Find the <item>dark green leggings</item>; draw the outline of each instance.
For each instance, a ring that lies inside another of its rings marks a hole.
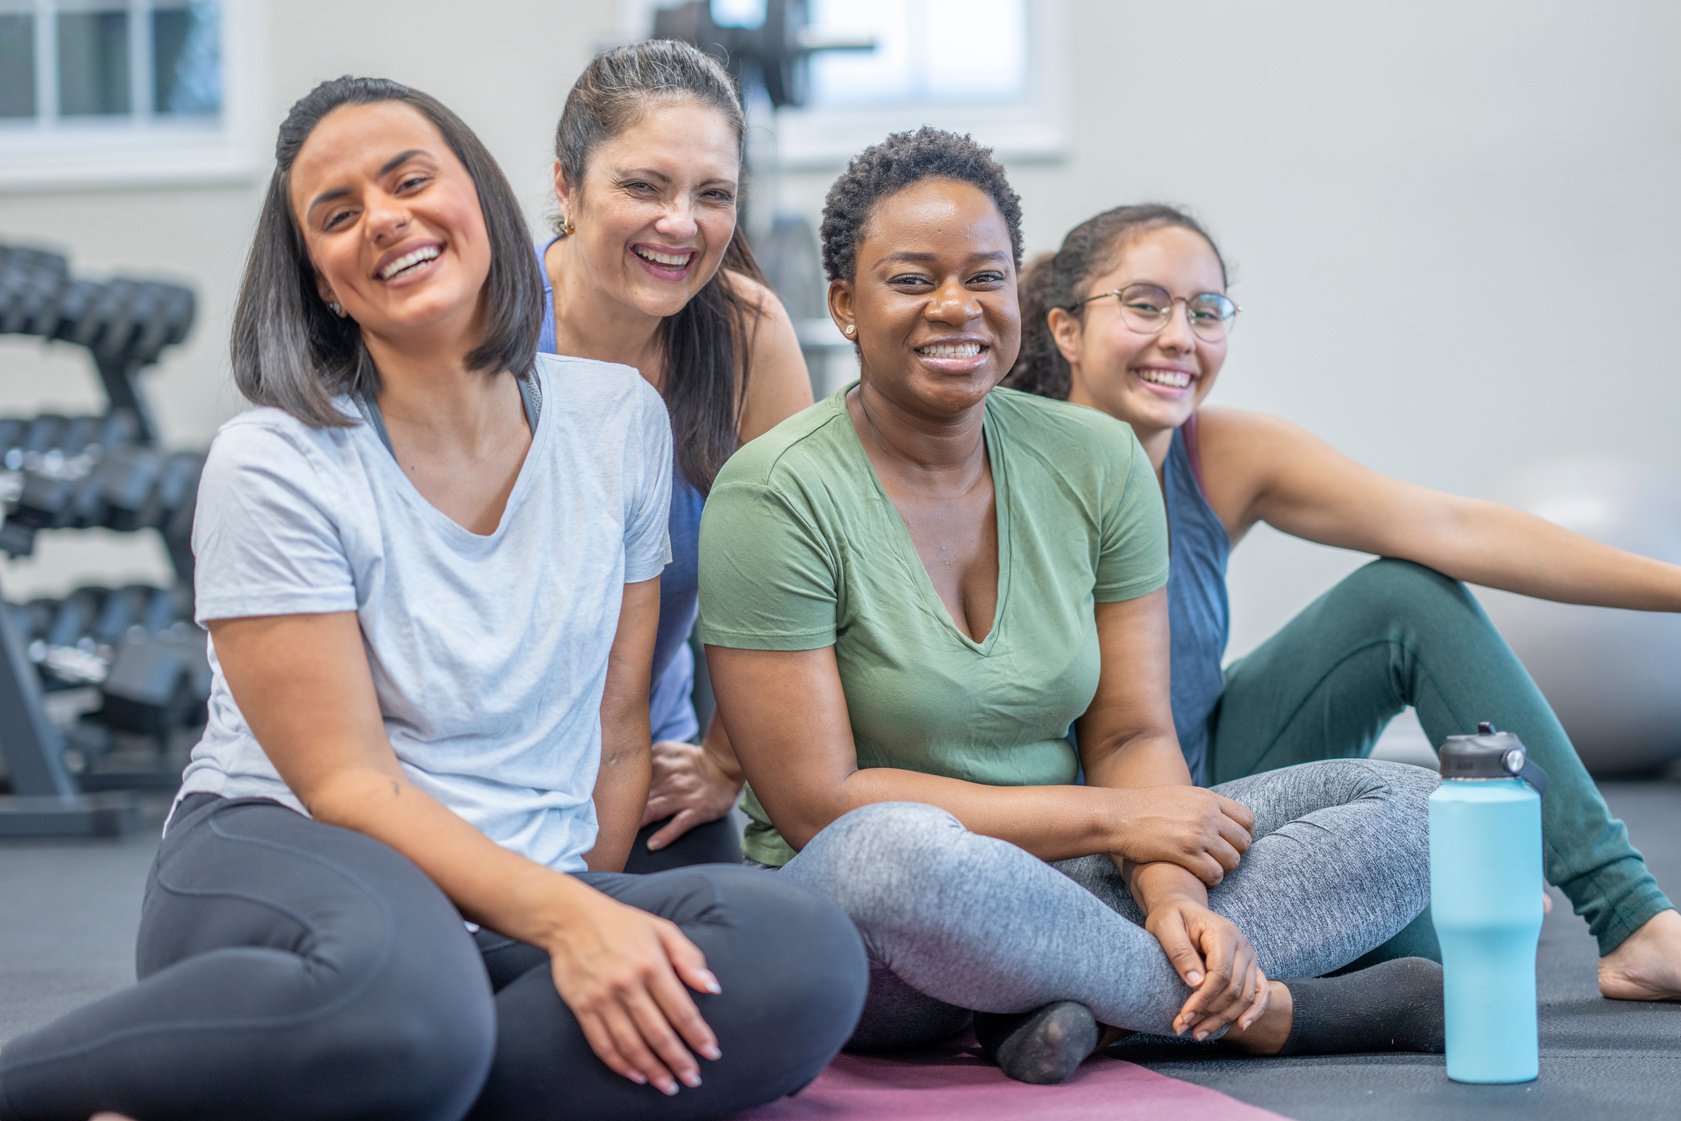
[[[1655,915],[1672,906],[1602,799],[1561,725],[1531,678],[1466,588],[1432,570],[1404,561],[1380,559],[1356,571],[1296,616],[1272,638],[1227,669],[1225,692],[1212,720],[1210,784],[1325,757],[1366,757],[1391,718],[1413,706],[1433,747],[1486,721],[1518,735],[1551,779],[1542,807],[1545,870],[1548,881],[1562,889],[1597,940],[1603,956]]]

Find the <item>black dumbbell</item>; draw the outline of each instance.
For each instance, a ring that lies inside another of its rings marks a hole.
[[[56,319],[49,336],[64,341],[75,341],[82,329],[83,320],[92,318],[92,310],[103,294],[103,286],[96,282],[83,279],[69,280],[62,289],[56,313]]]
[[[58,602],[57,611],[40,637],[48,647],[74,646],[89,634],[109,589],[90,585],[77,588]]]
[[[192,625],[193,610],[192,589],[187,585],[178,585],[167,588],[155,588],[150,601],[138,624],[146,633],[159,633],[178,624]]]
[[[22,485],[6,518],[7,528],[16,525],[19,529],[31,531],[72,527],[77,509],[77,501],[83,486],[83,478],[37,471],[24,471]]]
[[[140,626],[152,604],[154,593],[160,590],[149,585],[132,584],[113,589],[104,599],[89,631],[89,636],[97,646],[113,647],[133,627]]]
[[[4,462],[14,448],[19,449],[19,465],[21,465],[21,441],[29,422],[17,417],[0,417],[0,464]]]
[[[153,508],[152,501],[164,459],[156,450],[132,445],[114,449],[103,458],[90,477],[97,480],[101,510],[99,524],[120,532],[130,532],[146,527]]]
[[[181,509],[191,511],[195,502],[198,483],[203,470],[204,458],[202,453],[184,451],[171,454],[161,469],[153,502],[154,513],[147,523],[161,528],[167,526]]]
[[[139,365],[148,365],[156,361],[166,347],[178,344],[187,337],[195,316],[196,301],[192,290],[181,286],[154,282],[158,309],[135,344],[133,357]]]
[[[105,417],[94,415],[81,415],[68,418],[64,429],[60,435],[57,446],[68,458],[83,455],[91,448],[100,444],[105,425]]]
[[[174,728],[202,723],[208,695],[208,664],[203,633],[179,626],[153,635],[130,633],[117,648],[101,690],[100,720],[116,729],[165,736]]]
[[[98,321],[97,333],[85,343],[104,360],[116,361],[125,357],[137,334],[139,323],[136,312],[144,287],[141,283],[125,277],[113,277],[106,282],[104,294],[96,307],[95,316]]]
[[[58,609],[58,600],[50,598],[37,598],[21,604],[8,604],[8,610],[17,636],[26,648],[40,638],[50,624]]]
[[[27,455],[41,455],[60,446],[69,421],[67,417],[53,413],[41,413],[29,421],[19,447]]]

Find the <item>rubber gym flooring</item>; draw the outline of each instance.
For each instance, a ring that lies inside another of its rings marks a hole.
[[[1555,908],[1544,924],[1540,950],[1542,1072],[1538,1082],[1517,1086],[1462,1086],[1447,1081],[1440,1058],[1419,1055],[1329,1057],[1258,1060],[1135,1048],[1125,1056],[1157,1073],[1195,1084],[1298,1121],[1340,1121],[1345,1118],[1415,1121],[1520,1117],[1537,1121],[1592,1121],[1599,1118],[1681,1118],[1681,1004],[1642,1005],[1602,1000],[1594,986],[1595,947],[1585,928],[1555,891]],[[122,986],[132,979],[132,942],[141,887],[155,841],[155,828],[123,841],[0,841],[0,1043],[76,1005]],[[1681,893],[1681,771],[1663,781],[1605,784],[1606,797],[1670,894]],[[1142,1102],[1116,1101],[1112,1119],[1162,1115]],[[1013,1117],[1056,1117],[1057,1111],[1042,1112],[1012,1097],[1007,1112]],[[1219,1121],[1221,1110],[1209,1098],[1196,1110],[1203,1121]]]

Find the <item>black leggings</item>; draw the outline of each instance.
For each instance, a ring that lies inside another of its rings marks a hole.
[[[701,949],[724,992],[694,998],[719,1039],[722,1059],[701,1063],[703,1086],[669,1097],[616,1075],[595,1057],[553,986],[545,952],[486,931],[472,936],[438,887],[398,852],[359,833],[321,824],[268,800],[229,800],[199,794],[184,801],[163,841],[147,885],[137,949],[138,984],[10,1043],[0,1055],[0,1120],[83,1121],[96,1110],[119,1110],[145,1121],[184,1118],[304,1121],[379,1117],[420,1121],[563,1118],[714,1119],[791,1093],[812,1079],[849,1036],[862,1003],[867,973],[859,937],[838,909],[808,888],[742,867],[705,867],[644,876],[586,873],[578,878],[622,902],[670,919]]]

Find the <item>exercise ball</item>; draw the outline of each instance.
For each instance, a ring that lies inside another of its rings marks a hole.
[[[1648,775],[1660,772],[1681,756],[1681,615],[1555,603],[1491,590],[1477,589],[1489,614],[1545,694],[1590,772],[1599,777]],[[1620,461],[1576,459],[1531,466],[1512,473],[1495,488],[1494,498],[1581,534],[1634,553],[1681,564],[1681,478],[1656,468]]]

